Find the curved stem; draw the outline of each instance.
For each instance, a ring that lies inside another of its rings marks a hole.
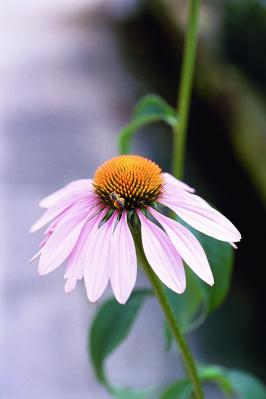
[[[190,104],[194,71],[195,59],[197,44],[197,39],[200,4],[200,0],[189,0],[189,12],[187,28],[185,39],[184,52],[181,71],[181,76],[177,107],[178,117],[178,124],[175,125],[173,129],[174,137],[173,160],[173,173],[175,177],[182,178],[183,175],[185,152],[187,131],[188,119]]]
[[[190,350],[186,341],[183,335],[180,330],[173,312],[163,287],[151,268],[146,258],[143,248],[140,235],[139,233],[132,232],[139,257],[141,259],[143,268],[153,288],[154,292],[163,311],[166,319],[169,325],[173,335],[180,349],[187,372],[193,386],[196,399],[203,399],[204,396],[194,360]]]

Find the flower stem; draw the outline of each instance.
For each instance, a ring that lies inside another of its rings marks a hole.
[[[189,13],[187,27],[187,31],[185,37],[184,52],[182,64],[180,84],[177,107],[178,117],[178,121],[173,129],[174,136],[173,159],[173,173],[175,177],[182,178],[183,174],[186,142],[188,119],[191,97],[196,52],[199,15],[200,7],[200,0],[189,0]]]
[[[196,365],[190,350],[186,341],[183,335],[180,330],[166,294],[164,289],[162,285],[154,273],[146,258],[141,241],[140,232],[136,233],[132,232],[134,239],[136,248],[144,270],[151,284],[158,301],[164,313],[166,319],[168,323],[173,335],[180,349],[187,372],[193,386],[194,390],[194,394],[196,399],[203,399],[204,396],[199,378],[197,372]]]

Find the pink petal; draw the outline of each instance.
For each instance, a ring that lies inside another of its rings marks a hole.
[[[141,222],[142,241],[145,254],[150,265],[162,282],[169,288],[178,293],[184,292],[186,285],[186,281],[184,269],[181,257],[180,256],[164,231],[150,221],[138,210],[138,215]]]
[[[98,227],[99,222],[94,225],[90,233],[90,239],[84,255],[84,278],[88,299],[93,302],[97,301],[106,288],[110,274],[110,262],[112,234],[112,224],[115,213],[110,219],[99,228]]]
[[[40,250],[30,259],[30,263],[31,263],[41,255],[41,250]]]
[[[85,224],[87,220],[86,215],[83,214],[78,216],[76,215],[70,218],[66,218],[66,220],[60,224],[54,232],[49,238],[41,250],[41,256],[39,262],[39,274],[42,275],[46,274],[54,270],[64,262],[70,254],[76,244],[82,229]]]
[[[223,241],[230,242],[236,242],[240,240],[241,236],[239,232],[229,220],[219,212],[213,208],[201,198],[192,194],[183,192],[178,199],[172,198],[171,195],[165,195],[159,201],[173,210],[179,217],[196,229],[210,236]]]
[[[166,183],[165,188],[166,186],[167,191],[171,190],[170,191],[183,190],[194,193],[193,192],[196,190],[185,183],[175,178],[175,177],[168,173],[163,173],[164,178]]]
[[[40,248],[44,248],[43,247],[54,232],[57,228],[69,218],[83,214],[88,216],[88,221],[92,214],[98,213],[97,212],[97,204],[90,203],[92,205],[84,204],[84,202],[78,202],[71,206],[65,211],[55,218],[45,231],[44,234],[44,238],[40,245]]]
[[[117,225],[113,234],[111,247],[112,249],[112,253],[111,268],[110,279],[114,294],[119,303],[124,304],[129,297],[135,285],[137,273],[137,264],[136,253],[133,239],[127,223],[127,212],[123,212],[121,219]]]
[[[72,193],[76,191],[81,191],[88,190],[91,188],[91,184],[92,180],[90,179],[79,179],[81,180],[77,180],[70,183],[64,187],[56,191],[48,196],[44,198],[40,201],[39,206],[44,208],[48,208],[55,205],[55,204],[65,196]]]
[[[75,247],[69,257],[67,261],[67,265],[65,274],[64,278],[67,279],[65,285],[65,292],[69,293],[75,288],[77,280],[82,280],[84,273],[84,255],[88,246],[90,239],[90,233],[94,225],[98,225],[103,216],[102,212],[87,222],[82,231]]]
[[[45,225],[54,219],[58,217],[69,208],[76,202],[83,199],[86,201],[86,205],[94,204],[95,202],[95,197],[94,193],[91,192],[84,197],[84,193],[82,194],[74,194],[70,197],[65,198],[61,200],[55,205],[47,210],[31,228],[30,231],[32,233],[43,227]]]
[[[202,280],[211,285],[213,285],[214,281],[212,272],[208,261],[205,253],[200,243],[190,231],[182,225],[171,219],[163,215],[151,208],[149,208],[149,211],[154,217],[162,226],[168,235],[176,249],[183,259],[187,264]]]

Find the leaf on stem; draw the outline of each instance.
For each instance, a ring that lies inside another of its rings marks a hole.
[[[132,390],[116,387],[112,387],[105,374],[104,365],[106,359],[127,337],[134,322],[145,300],[148,296],[152,295],[152,291],[145,289],[140,289],[134,291],[131,295],[126,305],[121,305],[113,298],[103,303],[97,312],[91,327],[89,339],[89,351],[97,378],[109,391],[113,395],[118,398],[127,397],[122,393],[127,391],[128,397],[144,399],[146,396],[144,391],[135,392]],[[131,396],[129,396],[129,392],[131,392]]]
[[[163,99],[156,95],[147,95],[138,102],[133,112],[132,118],[130,122],[120,131],[118,138],[118,142],[120,154],[130,153],[131,148],[131,144],[133,136],[137,130],[146,125],[152,123],[161,121],[166,123],[171,126],[175,126],[177,122],[177,117],[175,109],[173,108],[167,103]]]
[[[204,383],[216,383],[221,391],[228,396],[235,395],[239,399],[266,399],[266,388],[262,382],[248,373],[238,370],[229,369],[218,366],[209,365],[199,367],[198,370],[200,380]],[[190,399],[192,392],[193,392],[191,382],[186,378],[185,378],[170,385],[163,393],[159,399]]]

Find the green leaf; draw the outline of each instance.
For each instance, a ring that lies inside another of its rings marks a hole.
[[[266,388],[263,383],[251,375],[245,372],[237,370],[233,370],[218,366],[212,365],[198,367],[199,377],[202,383],[216,383],[221,390],[227,395],[235,394],[238,399],[266,399]],[[189,379],[185,378],[170,385],[161,396],[160,399],[189,399],[193,391],[191,383]]]
[[[176,118],[176,113],[175,109],[168,104],[165,100],[160,97],[156,95],[147,95],[140,100],[135,107],[133,111],[133,118],[145,117],[150,116],[154,116],[161,117],[161,119],[170,125],[175,125],[177,117]]]
[[[233,391],[230,382],[227,377],[226,373],[226,369],[222,367],[213,365],[209,365],[207,366],[203,366],[199,367],[198,372],[199,372],[199,376],[202,382],[215,382],[219,387],[226,395],[228,394],[232,394]]]
[[[242,371],[236,370],[230,370],[227,375],[232,387],[232,388],[239,399],[266,399],[266,386],[260,381],[255,377],[248,373]]]
[[[182,379],[169,386],[161,396],[160,399],[190,399],[193,392],[192,386],[191,385],[188,379]]]
[[[130,388],[118,387],[111,387],[110,392],[115,398],[120,399],[150,399],[150,398],[155,396],[155,393],[158,388],[157,387],[153,387],[140,390],[134,390]]]
[[[214,275],[214,285],[211,287],[201,281],[186,265],[187,285],[186,292],[180,296],[167,289],[166,291],[176,318],[184,333],[193,330],[202,324],[208,315],[220,306],[226,297],[230,286],[231,276],[234,258],[232,248],[229,244],[216,240],[201,233],[186,225],[200,241],[205,251]],[[165,338],[168,349],[171,332],[168,331],[168,327],[165,327]]]
[[[130,152],[132,139],[135,132],[142,127],[148,124],[161,121],[166,123],[171,126],[174,126],[177,122],[177,117],[175,109],[168,104],[161,98],[155,95],[148,95],[141,99],[136,106],[133,112],[132,118],[130,122],[121,130],[119,134],[118,139],[119,150],[121,154],[128,153]]]
[[[149,290],[144,289],[140,290],[135,290],[131,295],[126,305],[121,305],[113,298],[102,304],[93,321],[91,328],[89,340],[89,349],[95,372],[99,381],[107,387],[110,387],[104,371],[104,363],[107,357],[126,339],[141,307],[147,297],[153,293]]]
[[[198,238],[202,245],[205,251],[214,275],[214,285],[211,287],[204,285],[205,291],[208,298],[209,308],[209,312],[211,312],[218,308],[224,301],[228,293],[230,287],[232,271],[234,260],[234,254],[233,249],[230,244],[220,241],[197,232],[198,233],[193,233],[198,236]]]

